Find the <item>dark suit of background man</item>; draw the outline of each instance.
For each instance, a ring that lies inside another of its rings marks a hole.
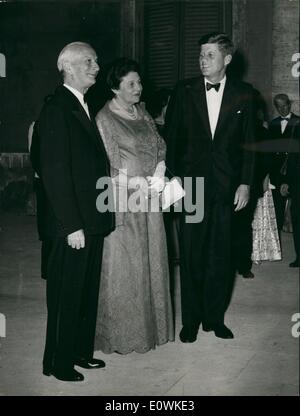
[[[277,94],[274,98],[273,103],[280,116],[271,121],[269,127],[270,139],[276,139],[293,138],[295,126],[299,123],[300,117],[291,112],[291,102],[289,98],[286,94]],[[280,188],[282,183],[286,182],[285,175],[281,174],[284,172],[288,154],[282,153],[273,153],[270,158],[270,182],[274,185],[276,189],[272,190],[272,194],[274,202],[275,211],[279,236],[282,229],[284,221],[285,203],[286,205],[287,196],[281,195]]]
[[[99,68],[95,51],[87,44],[80,42],[75,42],[66,46],[59,55],[57,64],[65,83],[58,87],[53,97],[46,102],[35,125],[31,150],[31,157],[34,169],[40,177],[44,200],[38,213],[39,232],[41,240],[49,242],[50,250],[47,267],[47,305],[48,313],[46,342],[43,363],[43,373],[67,381],[80,381],[84,379],[83,375],[74,369],[74,365],[86,368],[98,368],[106,366],[103,361],[93,358],[94,340],[103,239],[114,227],[114,217],[110,212],[98,213],[96,206],[97,192],[96,183],[99,178],[109,176],[109,166],[105,150],[95,124],[84,101],[84,94],[95,81]]]
[[[183,328],[180,333],[181,342],[195,342],[200,322],[205,331],[213,331],[218,338],[233,338],[232,332],[224,325],[224,316],[228,299],[232,266],[231,257],[231,222],[233,211],[237,211],[245,207],[249,198],[249,187],[253,172],[253,154],[243,151],[242,144],[253,141],[253,130],[252,87],[242,82],[227,78],[225,74],[227,65],[231,62],[233,51],[233,44],[226,35],[213,33],[205,36],[199,41],[200,49],[200,68],[203,76],[179,82],[171,98],[167,115],[167,127],[166,131],[168,148],[167,161],[169,170],[176,175],[183,177],[204,177],[204,217],[202,222],[194,223],[186,223],[186,212],[182,215],[180,240],[182,315]]]
[[[285,183],[281,185],[281,193],[286,196],[287,194],[291,199],[291,215],[293,231],[293,235],[296,258],[289,266],[292,267],[300,267],[300,122],[295,127],[293,133],[293,138],[299,141],[299,153],[290,153],[287,160],[287,172],[284,181]]]

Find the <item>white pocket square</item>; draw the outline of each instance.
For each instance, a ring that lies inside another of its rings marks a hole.
[[[237,114],[241,114],[242,112],[243,111],[239,110],[238,109]]]

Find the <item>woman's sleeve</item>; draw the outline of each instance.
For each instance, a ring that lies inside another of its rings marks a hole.
[[[110,162],[111,176],[113,177],[119,174],[120,169],[122,168],[120,154],[119,147],[113,136],[113,132],[114,128],[113,124],[111,123],[103,113],[99,112],[96,117],[96,123],[103,142],[107,153],[108,158]]]
[[[165,160],[166,156],[166,144],[164,140],[160,135],[158,132],[156,125],[153,119],[146,109],[144,103],[141,103],[140,106],[144,112],[145,118],[150,125],[153,132],[156,138],[157,144],[157,163],[158,163]]]
[[[166,165],[164,160],[161,160],[157,165],[153,176],[158,176],[156,177],[164,178],[165,176],[166,169]]]
[[[127,199],[127,193],[123,191],[127,188],[128,179],[125,171],[123,172],[118,144],[114,138],[114,127],[113,122],[102,110],[96,115],[96,123],[103,142],[110,162],[110,169],[113,187],[115,212],[115,224],[117,227],[123,225],[125,220],[125,216]]]
[[[158,162],[165,161],[166,157],[166,144],[162,137],[157,133],[158,139]]]

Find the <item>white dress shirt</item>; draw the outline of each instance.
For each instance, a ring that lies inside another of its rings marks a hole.
[[[81,93],[77,90],[70,86],[66,84],[63,84],[64,86],[65,87],[71,91],[76,97],[77,98],[84,109],[90,119],[90,117],[89,110],[87,105],[84,101],[84,97],[82,93]]]
[[[208,112],[210,126],[212,137],[213,138],[215,137],[214,136],[218,120],[222,101],[224,89],[226,81],[226,74],[223,79],[220,82],[220,87],[218,91],[217,91],[213,88],[211,88],[208,92],[206,89],[206,83],[210,83],[209,81],[205,79],[205,87],[206,97]]]
[[[283,120],[282,118],[281,123],[281,133],[283,134],[287,125],[289,121],[290,120]],[[290,113],[284,118],[290,119],[291,117],[291,113]]]

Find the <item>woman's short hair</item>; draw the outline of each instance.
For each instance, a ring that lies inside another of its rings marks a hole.
[[[134,60],[123,57],[118,59],[114,61],[108,72],[107,77],[107,83],[110,89],[113,89],[118,90],[124,76],[125,77],[128,73],[132,72],[136,72],[140,75],[140,69],[139,64],[135,61]]]
[[[198,42],[199,47],[200,46],[209,43],[215,43],[218,45],[219,49],[225,56],[228,55],[233,55],[234,51],[234,47],[233,43],[227,34],[218,32],[213,32],[203,36]]]

